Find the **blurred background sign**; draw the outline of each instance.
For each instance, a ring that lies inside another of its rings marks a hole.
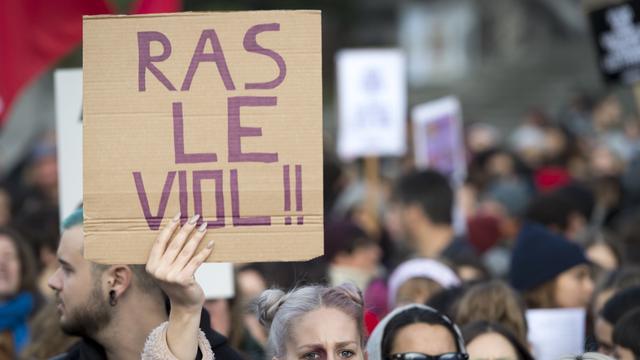
[[[407,101],[405,59],[404,54],[398,49],[363,49],[361,50],[342,50],[336,56],[339,117],[338,154],[343,160],[351,160],[358,157],[379,156],[402,156],[406,151],[406,127],[405,122]]]
[[[472,48],[474,44],[474,28],[477,18],[474,2],[465,0],[439,0],[420,2],[405,2],[400,10],[399,41],[402,47],[406,51],[408,60],[408,76],[409,84],[412,88],[445,83],[462,78],[466,75],[472,64]]]
[[[622,82],[626,84],[634,84],[640,80],[640,1],[624,1],[608,2],[591,10],[589,14],[594,39],[598,55],[598,65],[605,80],[609,82]]]
[[[82,69],[65,69],[56,71],[54,75],[56,119],[58,162],[59,208],[60,223],[74,211],[82,202],[83,193],[82,176]]]
[[[461,104],[456,97],[450,96],[416,106],[412,112],[414,144],[416,167],[420,169],[433,168],[446,175],[456,184],[461,184],[466,176],[466,163],[464,149],[464,143],[462,131],[462,121]]]

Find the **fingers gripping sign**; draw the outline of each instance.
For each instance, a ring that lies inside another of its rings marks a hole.
[[[205,299],[204,291],[195,280],[194,274],[198,268],[211,254],[213,247],[213,241],[209,242],[204,248],[198,250],[200,243],[205,236],[207,229],[206,221],[196,229],[199,214],[194,216],[180,229],[180,213],[166,225],[158,235],[153,245],[147,262],[146,269],[154,278],[170,300],[171,308],[166,334],[166,344],[174,356],[179,359],[194,359],[198,350],[198,343],[200,315]]]
[[[209,242],[205,247],[198,251],[199,246],[207,231],[207,222],[204,223],[196,229],[196,224],[200,215],[195,215],[180,229],[179,213],[162,229],[152,247],[146,267],[147,271],[155,278],[159,285],[169,298],[171,302],[172,309],[189,310],[199,312],[204,302],[204,293],[194,277],[195,272],[198,268],[209,256],[213,249],[213,241]]]

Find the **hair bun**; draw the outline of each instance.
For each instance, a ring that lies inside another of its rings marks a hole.
[[[269,289],[262,292],[255,302],[255,311],[261,324],[268,330],[270,327],[275,315],[282,304],[286,299],[286,294],[282,290],[276,289]]]

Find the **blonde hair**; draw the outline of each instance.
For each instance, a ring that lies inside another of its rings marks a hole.
[[[437,293],[443,290],[443,287],[435,281],[431,279],[422,277],[415,277],[406,281],[398,288],[395,299],[392,299],[396,305],[415,303],[419,303],[426,304],[430,298],[434,296]]]
[[[498,323],[513,333],[522,344],[527,344],[527,326],[525,314],[526,309],[524,303],[517,293],[508,285],[502,281],[496,280],[478,284],[471,287],[460,300],[458,304],[456,316],[456,323],[461,326],[478,321],[484,321],[494,323]]]

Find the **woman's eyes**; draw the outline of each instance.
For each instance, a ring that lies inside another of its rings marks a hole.
[[[341,350],[338,352],[339,358],[344,359],[349,359],[355,356],[355,352],[354,352],[350,350]],[[310,360],[321,359],[321,355],[317,352],[311,352],[304,354],[301,358],[301,359],[306,360]]]
[[[356,354],[352,351],[348,350],[343,350],[339,352],[340,359],[341,358],[350,358],[354,356]]]

